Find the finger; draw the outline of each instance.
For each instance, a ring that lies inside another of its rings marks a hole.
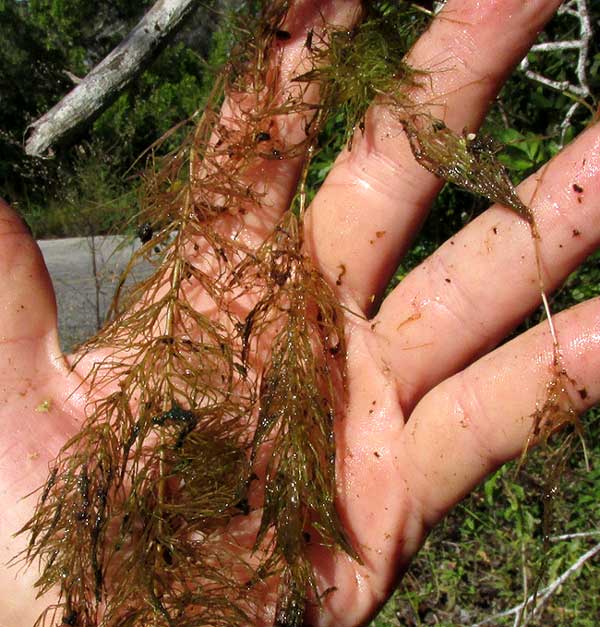
[[[341,288],[342,292],[365,312],[382,292],[427,212],[430,203],[441,187],[441,182],[415,162],[409,144],[394,113],[376,106],[368,114],[365,135],[357,133],[352,149],[341,154],[311,206],[306,229],[314,254],[326,275],[334,282],[340,274],[340,268],[345,268]],[[409,54],[408,61],[413,67],[431,72],[421,87],[412,94],[413,98],[438,117],[443,118],[449,127],[458,131],[477,128],[507,75],[533,42],[538,32],[553,14],[561,0],[517,0],[472,2],[463,0],[449,0],[443,11]]]
[[[57,321],[56,304],[52,284],[40,250],[22,219],[5,203],[0,199],[0,293],[2,297],[2,311],[0,323],[0,346],[5,351],[18,353],[23,351],[24,346],[41,345],[53,355],[60,355],[57,332]]]
[[[526,446],[534,424],[532,416],[544,403],[551,392],[549,385],[555,375],[554,356],[548,324],[542,323],[530,331],[493,352],[460,373],[442,383],[420,401],[402,434],[405,441],[406,460],[413,477],[412,491],[424,526],[427,530],[485,477],[502,464],[519,456]],[[569,386],[570,403],[580,412],[600,401],[600,299],[595,299],[561,314],[555,320],[562,347],[562,364],[575,383]]]
[[[0,624],[15,625],[32,624],[47,604],[55,601],[55,594],[36,599],[34,584],[39,575],[32,569],[24,574],[19,566],[11,569],[6,565],[27,547],[27,539],[21,535],[17,540],[12,537],[31,515],[31,501],[23,498],[42,484],[50,461],[73,430],[73,424],[63,409],[76,384],[66,387],[64,377],[66,369],[60,355],[56,324],[56,305],[51,282],[40,251],[23,220],[6,204],[0,200],[0,360],[0,423],[3,429],[0,444],[0,583],[3,601],[0,610]]]
[[[325,38],[326,29],[333,25],[348,29],[360,15],[360,0],[299,0],[292,2],[283,22],[273,37],[273,44],[265,55],[267,71],[260,79],[248,79],[254,93],[229,93],[221,112],[221,123],[226,132],[213,136],[213,142],[224,141],[217,154],[227,154],[232,137],[243,137],[250,132],[253,137],[240,140],[245,144],[250,141],[251,149],[256,156],[248,166],[243,166],[243,181],[255,190],[255,197],[260,198],[260,206],[237,207],[236,210],[248,211],[243,221],[247,227],[255,227],[258,242],[271,230],[281,214],[289,205],[294,194],[306,151],[307,125],[316,112],[310,106],[319,104],[318,87],[293,80],[313,67],[312,53],[306,43],[307,33],[312,32],[315,41]],[[227,167],[227,160],[218,159],[215,165]]]
[[[338,590],[325,599],[324,608],[330,619],[314,620],[318,626],[351,626],[367,618],[391,592],[395,580],[405,570],[424,539],[425,534],[455,502],[496,466],[520,454],[534,425],[530,416],[546,397],[548,383],[554,374],[552,341],[546,325],[542,325],[483,359],[467,370],[440,385],[423,399],[407,422],[398,406],[396,385],[388,379],[385,368],[377,367],[377,348],[370,343],[369,333],[362,335],[358,323],[350,336],[352,358],[348,363],[349,403],[345,419],[336,423],[337,478],[338,482],[337,507],[363,564],[358,565],[346,556],[315,548],[314,559],[321,590],[336,585]],[[557,317],[557,325],[564,351],[563,362],[576,384],[572,390],[579,410],[600,399],[600,299]]]
[[[426,391],[473,360],[477,356],[496,345],[540,303],[541,293],[535,256],[535,245],[528,225],[513,213],[496,205],[465,227],[408,276],[385,301],[375,321],[375,331],[381,339],[386,360],[398,381],[404,409],[408,411]],[[600,245],[600,124],[585,133],[546,166],[519,187],[519,195],[527,202],[531,199],[540,236],[538,243],[544,273],[543,280],[546,291],[555,290],[579,264]]]

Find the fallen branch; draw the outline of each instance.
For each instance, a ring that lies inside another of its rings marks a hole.
[[[576,111],[581,105],[583,100],[591,96],[587,73],[590,48],[594,33],[589,11],[588,0],[568,0],[558,9],[558,15],[569,15],[579,21],[579,39],[573,40],[562,40],[539,43],[531,47],[530,52],[545,53],[563,50],[577,50],[578,56],[576,71],[576,82],[555,80],[531,69],[528,55],[520,63],[519,69],[531,80],[539,83],[551,89],[573,95],[575,103],[570,106],[560,125],[561,131],[561,146],[564,142],[566,132]]]
[[[56,105],[28,128],[29,136],[25,145],[26,154],[39,157],[51,155],[52,147],[61,143],[75,135],[88,125],[110,105],[122,91],[157,54],[193,12],[199,4],[196,0],[158,0],[123,41],[70,92]]]
[[[514,615],[520,617],[531,604],[535,602],[535,606],[529,616],[534,617],[539,614],[555,591],[573,574],[579,570],[587,561],[593,558],[596,554],[600,553],[600,543],[599,543],[582,555],[554,581],[536,594],[532,594],[523,602],[509,609],[494,615],[469,627],[482,627],[485,625],[496,624],[499,619]]]
[[[561,541],[573,539],[580,539],[587,538],[600,535],[600,530],[596,531],[578,532],[575,533],[565,534],[550,537],[550,541]]]

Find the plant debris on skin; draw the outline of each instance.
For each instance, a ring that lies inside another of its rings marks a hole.
[[[293,212],[288,212],[273,234],[257,252],[254,263],[244,268],[248,276],[241,279],[261,284],[262,297],[248,314],[241,331],[246,353],[261,345],[263,336],[269,337],[270,351],[262,369],[259,397],[258,421],[251,447],[251,460],[255,460],[266,450],[267,457],[264,482],[264,505],[255,546],[266,552],[269,568],[282,568],[276,624],[294,627],[302,625],[308,589],[315,600],[320,597],[307,554],[307,538],[317,532],[319,544],[338,549],[358,558],[345,535],[334,506],[335,484],[335,451],[333,435],[333,420],[337,410],[336,393],[343,392],[345,345],[342,311],[332,290],[302,250],[301,222]]]
[[[217,79],[203,114],[190,120],[191,131],[178,149],[160,159],[151,153],[137,224],[142,245],[129,263],[116,294],[108,325],[80,349],[78,360],[99,348],[103,355],[86,376],[91,396],[84,428],[63,447],[41,492],[32,518],[22,529],[31,539],[22,558],[41,567],[36,587],[40,596],[58,585],[61,599],[41,615],[36,625],[64,624],[79,627],[230,627],[254,623],[269,586],[276,582],[275,626],[301,627],[308,602],[318,603],[324,592],[319,591],[306,545],[315,543],[357,558],[335,510],[335,447],[333,425],[344,398],[346,349],[343,312],[333,290],[304,251],[302,239],[307,177],[323,126],[340,113],[350,147],[355,130],[364,131],[367,110],[373,102],[388,106],[401,120],[418,162],[441,177],[513,209],[535,229],[533,214],[520,200],[486,139],[455,134],[440,121],[425,115],[410,101],[420,75],[402,60],[414,40],[427,23],[427,15],[409,2],[363,2],[363,21],[350,30],[308,31],[305,44],[314,66],[294,80],[298,86],[319,85],[321,104],[306,106],[300,94],[279,102],[273,88],[278,75],[273,50],[293,37],[283,26],[289,2],[265,0],[250,4],[237,29],[241,40]],[[262,198],[245,175],[262,159],[287,159],[306,154],[297,192],[273,233],[253,252],[236,237],[243,214],[261,207]],[[563,422],[578,423],[550,389],[544,411],[534,421],[542,439]],[[252,489],[260,467],[261,513],[253,544],[241,545],[229,530],[255,510]],[[270,126],[275,117],[304,114],[306,135],[295,145],[284,145]],[[126,279],[139,263],[153,263],[154,274],[128,288]],[[220,120],[219,108],[227,96],[240,110],[226,123]],[[200,293],[220,315],[200,313],[192,301]]]
[[[409,140],[415,159],[425,168],[442,179],[511,209],[523,218],[535,229],[535,220],[532,212],[520,199],[505,169],[496,157],[497,148],[489,138],[478,136],[473,133],[457,134],[447,127],[442,120],[423,115],[401,120]]]
[[[353,135],[358,130],[365,131],[365,117],[368,109],[378,96],[384,103],[390,99],[408,104],[407,88],[416,85],[419,73],[405,63],[404,58],[416,38],[425,28],[429,20],[413,3],[400,0],[392,7],[380,2],[363,1],[364,21],[351,30],[336,31],[330,32],[327,41],[321,41],[311,36],[311,48],[315,61],[315,67],[294,80],[301,82],[318,82],[321,90],[321,104],[326,110],[334,111],[344,119],[345,139],[351,148]]]

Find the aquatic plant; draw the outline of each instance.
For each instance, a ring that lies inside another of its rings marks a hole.
[[[115,298],[108,325],[78,351],[75,363],[93,357],[93,365],[83,385],[89,389],[88,416],[80,432],[64,445],[40,494],[34,515],[22,530],[31,538],[23,559],[40,566],[39,594],[59,585],[61,600],[38,619],[38,626],[57,620],[76,627],[213,626],[252,624],[260,614],[262,601],[275,590],[275,625],[301,627],[307,603],[318,603],[325,591],[318,590],[308,552],[314,543],[358,558],[335,510],[335,446],[333,425],[343,408],[346,352],[343,311],[335,292],[315,266],[303,243],[307,175],[323,128],[332,115],[342,114],[350,150],[354,133],[364,131],[366,111],[374,101],[391,109],[405,128],[417,161],[440,177],[511,208],[530,224],[534,241],[538,237],[532,212],[520,199],[495,154],[496,150],[484,137],[455,133],[412,100],[424,77],[403,60],[417,32],[427,24],[427,13],[404,1],[393,12],[385,3],[365,2],[360,22],[348,30],[324,23],[319,32],[307,31],[304,47],[312,67],[294,78],[295,91],[282,95],[278,90],[278,45],[292,36],[282,28],[289,6],[285,0],[249,3],[236,28],[240,37],[202,113],[188,121],[191,130],[179,149],[164,157],[150,156],[138,220],[141,245],[126,269]],[[262,191],[253,182],[252,171],[266,160],[283,161],[302,157],[298,188],[274,228],[254,250],[241,235],[247,217],[265,209]],[[541,440],[565,422],[580,426],[563,379],[556,339],[556,383],[534,421],[534,437]],[[305,134],[294,144],[278,134],[287,116],[302,116]],[[148,277],[130,284],[138,266],[153,268]],[[318,103],[305,97],[319,87]]]

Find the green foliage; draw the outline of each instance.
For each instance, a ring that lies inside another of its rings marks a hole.
[[[43,31],[29,21],[21,3],[11,0],[5,0],[0,8],[0,38],[4,44],[0,48],[0,178],[0,195],[12,201],[26,201],[32,197],[38,197],[45,193],[45,182],[54,178],[58,170],[57,164],[26,158],[22,146],[27,126],[37,117],[45,112],[58,98],[69,82],[62,72],[64,57],[60,51],[47,51],[42,44]]]
[[[104,152],[98,143],[85,146],[81,145],[78,150],[79,156],[74,162],[72,171],[63,175],[64,179],[61,186],[63,192],[56,197],[49,199],[43,206],[35,202],[22,203],[20,207],[21,214],[37,239],[111,234],[126,231],[132,218],[138,210],[135,190],[119,176],[112,156]]]
[[[99,0],[95,2],[89,2],[85,0],[26,0],[28,20],[37,27],[43,35],[41,42],[48,51],[60,50],[68,60],[70,70],[76,74],[85,73],[95,64],[121,39],[132,22],[140,17],[144,10],[152,4],[152,0],[140,0],[134,3],[124,0]]]
[[[80,0],[5,0],[1,14],[0,33],[7,44],[0,51],[0,86],[3,106],[0,115],[0,194],[30,214],[45,205],[54,210],[71,188],[81,187],[77,180],[82,151],[90,142],[97,146],[96,154],[105,153],[110,159],[102,179],[112,176],[117,183],[129,169],[134,160],[153,142],[175,124],[191,115],[201,106],[211,86],[205,77],[206,65],[200,55],[207,46],[207,41],[199,41],[196,50],[181,42],[168,47],[113,105],[75,145],[59,148],[55,160],[27,159],[21,146],[27,125],[47,111],[73,86],[65,71],[83,76],[116,45],[151,2],[133,3],[123,1],[91,3]],[[61,220],[55,216],[47,221],[55,224]]]
[[[551,582],[600,539],[600,535],[551,541],[548,553],[544,554],[544,540],[541,533],[542,505],[537,496],[546,479],[546,451],[533,452],[526,468],[517,474],[515,464],[504,467],[487,480],[432,533],[396,594],[372,627],[415,627],[433,624],[451,627],[476,623],[523,602],[523,582],[526,577],[531,594],[541,562],[545,563],[541,588]],[[561,498],[556,500],[556,522],[550,536],[598,530],[600,526],[600,468],[596,464],[591,472],[586,471],[581,455],[576,455],[568,465],[560,482]],[[540,616],[529,624],[534,627],[553,626],[594,627],[600,606],[597,596],[588,592],[600,589],[600,572],[593,562],[568,579],[554,595]],[[600,412],[594,410],[588,416],[586,422],[591,459],[600,459]],[[489,623],[495,627],[514,624],[513,615]]]
[[[92,134],[96,142],[100,142],[105,148],[110,146],[113,159],[118,159],[122,169],[132,162],[160,137],[181,121],[188,118],[202,106],[207,94],[207,87],[204,83],[203,77],[206,64],[198,55],[183,43],[178,43],[166,49],[150,67],[138,77],[134,83],[94,124]],[[177,135],[161,148],[166,151],[174,147],[182,135]]]
[[[403,60],[412,43],[427,23],[427,18],[413,7],[412,3],[402,1],[394,4],[374,2],[366,3],[364,22],[351,31],[337,31],[332,33],[326,45],[313,39],[310,45],[317,62],[317,67],[296,79],[301,82],[317,81],[321,85],[323,106],[336,108],[338,124],[340,117],[344,120],[344,132],[341,137],[344,143],[350,141],[357,128],[364,130],[366,111],[377,96],[385,100],[392,95],[400,100],[407,86],[415,83],[414,72]]]
[[[411,69],[402,61],[406,53],[427,24],[427,15],[410,2],[392,2],[370,1],[365,3],[366,20],[354,30],[335,33],[330,44],[319,53],[319,42],[313,38],[311,45],[317,58],[321,57],[319,67],[297,80],[319,80],[324,91],[330,92],[323,97],[332,111],[324,125],[318,141],[318,151],[311,162],[307,178],[307,202],[311,200],[330,170],[336,157],[356,132],[364,131],[364,116],[374,98],[386,99],[390,91],[399,94],[406,85],[418,80]]]
[[[502,152],[499,156],[499,160],[511,171],[517,174],[520,179],[536,170],[559,152],[560,148],[555,140],[551,141],[530,132],[522,133],[514,129],[498,129],[496,136],[504,146]]]
[[[558,311],[566,308],[572,305],[600,296],[600,251],[595,251],[579,269],[571,274],[558,292],[553,297],[553,307]]]

